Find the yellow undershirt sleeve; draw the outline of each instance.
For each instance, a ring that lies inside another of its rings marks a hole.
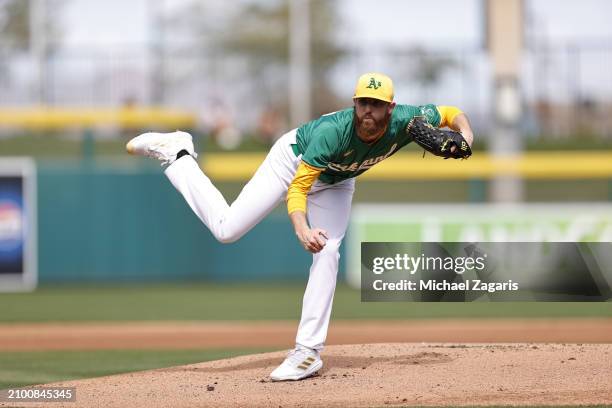
[[[287,196],[287,203],[288,213],[290,214],[296,211],[301,211],[306,212],[307,200],[307,195],[316,180],[322,171],[321,169],[311,166],[303,162],[301,162],[298,167],[295,176],[288,189]]]
[[[451,127],[454,121],[455,117],[463,112],[458,108],[454,106],[436,106],[439,112],[441,117],[440,126],[438,127]]]

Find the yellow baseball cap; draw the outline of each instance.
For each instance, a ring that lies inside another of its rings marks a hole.
[[[392,79],[385,75],[380,73],[367,73],[360,76],[357,82],[353,99],[360,98],[371,98],[381,100],[387,102],[392,102],[394,96]]]

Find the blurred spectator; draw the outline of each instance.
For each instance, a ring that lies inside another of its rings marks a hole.
[[[277,138],[281,136],[284,128],[285,128],[285,122],[282,114],[278,108],[271,106],[267,106],[260,115],[256,131],[256,137],[262,142],[266,144],[271,145],[275,142]]]
[[[206,130],[220,148],[227,150],[234,150],[242,143],[242,135],[235,125],[230,109],[221,98],[213,97],[210,101],[202,120],[204,126]]]

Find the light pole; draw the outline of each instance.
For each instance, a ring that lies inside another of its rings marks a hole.
[[[310,0],[289,0],[289,96],[290,122],[292,127],[296,127],[305,122],[311,120],[311,91],[310,48]]]

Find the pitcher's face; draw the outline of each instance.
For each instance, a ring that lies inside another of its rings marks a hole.
[[[387,128],[395,103],[390,103],[372,98],[354,98],[355,123],[357,135],[364,143],[371,143],[375,141],[383,135]]]

